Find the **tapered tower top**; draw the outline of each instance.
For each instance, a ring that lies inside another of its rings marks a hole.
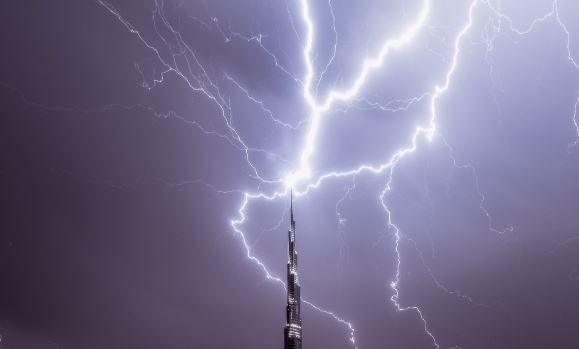
[[[298,275],[298,257],[296,249],[295,230],[295,223],[293,213],[293,190],[290,190],[290,229],[288,232],[288,244],[287,281],[287,293],[286,316],[286,321],[284,329],[284,349],[302,349],[302,324],[300,307],[301,303],[300,287]]]
[[[290,210],[291,222],[294,222],[293,213],[293,189],[294,188],[290,189]]]

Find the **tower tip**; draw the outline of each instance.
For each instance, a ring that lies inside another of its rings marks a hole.
[[[291,220],[293,223],[293,188],[290,188],[290,212]]]

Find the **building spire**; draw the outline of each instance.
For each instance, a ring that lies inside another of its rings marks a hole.
[[[290,191],[290,210],[291,222],[293,222],[294,221],[293,216],[293,188],[291,188]]]

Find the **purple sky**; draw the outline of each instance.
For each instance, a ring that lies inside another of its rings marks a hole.
[[[579,115],[579,4],[572,0],[501,1],[431,0],[319,0],[169,0],[123,1],[64,0],[31,2],[7,1],[0,4],[0,194],[0,349],[251,348],[282,348],[286,291],[274,277],[284,277],[287,249],[288,209],[287,180],[293,174],[302,297],[319,309],[303,304],[304,348],[352,348],[352,334],[357,348],[438,348],[490,349],[579,348]],[[368,75],[353,98],[335,102],[324,113],[314,113],[308,95],[320,106],[333,91],[347,90],[357,81],[364,60],[375,57],[388,40],[397,38],[418,22],[426,2],[431,6],[414,34]],[[309,32],[303,6],[309,9],[313,32]],[[433,131],[431,141],[417,127]],[[308,84],[308,61],[312,69],[312,82]]]

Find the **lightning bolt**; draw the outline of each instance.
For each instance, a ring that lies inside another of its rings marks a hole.
[[[364,172],[386,176],[385,188],[378,195],[380,204],[385,214],[387,231],[394,235],[395,273],[389,284],[392,293],[390,299],[397,311],[414,311],[421,321],[425,332],[436,348],[440,346],[419,306],[405,306],[400,303],[400,272],[402,260],[400,248],[402,242],[409,240],[395,223],[388,204],[388,196],[391,192],[395,170],[402,160],[417,151],[422,142],[432,142],[436,136],[446,145],[453,164],[456,168],[470,171],[475,179],[475,186],[479,199],[479,208],[487,218],[489,230],[498,233],[512,231],[512,227],[501,229],[495,228],[491,216],[485,205],[485,197],[480,188],[474,165],[459,163],[453,155],[452,149],[443,136],[437,133],[438,101],[449,89],[458,64],[463,42],[473,25],[475,9],[483,2],[501,23],[506,22],[510,30],[519,35],[526,35],[543,22],[553,17],[566,35],[566,45],[569,61],[579,70],[578,66],[571,53],[569,32],[559,16],[558,2],[554,1],[550,12],[532,22],[528,29],[516,29],[511,19],[489,1],[475,0],[469,3],[466,21],[452,41],[452,54],[441,83],[434,86],[431,90],[411,98],[393,100],[385,104],[374,102],[359,96],[370,77],[371,73],[384,67],[392,54],[412,44],[426,26],[431,10],[432,0],[423,0],[418,12],[411,22],[397,35],[384,41],[375,54],[362,59],[357,75],[347,89],[331,89],[323,98],[319,98],[320,83],[335,59],[338,39],[332,1],[328,0],[335,40],[330,59],[319,74],[315,72],[313,53],[315,48],[316,24],[311,14],[309,0],[299,0],[299,17],[304,28],[303,39],[296,29],[291,12],[289,17],[295,34],[303,43],[302,59],[305,67],[305,77],[299,78],[282,65],[274,53],[266,46],[267,35],[245,36],[230,29],[224,30],[214,16],[209,24],[196,17],[192,18],[206,28],[216,27],[226,41],[241,40],[257,47],[268,56],[279,71],[300,86],[303,99],[308,107],[308,117],[297,124],[291,124],[277,117],[264,103],[230,75],[225,74],[225,80],[234,85],[247,99],[256,104],[272,123],[296,132],[307,124],[304,142],[300,149],[297,167],[280,178],[265,179],[253,161],[254,154],[268,152],[247,144],[233,125],[231,106],[214,79],[198,58],[193,49],[185,43],[180,33],[165,19],[162,1],[155,1],[154,20],[156,32],[171,53],[164,53],[149,41],[109,3],[103,0],[96,0],[114,16],[153,53],[164,69],[151,83],[143,79],[143,86],[150,90],[163,82],[166,74],[175,74],[186,82],[191,90],[204,96],[213,103],[225,128],[225,132],[209,130],[197,123],[192,124],[207,134],[223,139],[243,154],[251,178],[258,182],[258,191],[243,191],[236,217],[230,221],[231,227],[238,237],[249,261],[253,262],[263,273],[266,279],[285,287],[285,283],[268,268],[254,253],[242,228],[247,221],[247,208],[255,201],[274,201],[288,196],[291,188],[297,197],[306,195],[329,179],[351,177],[353,182],[335,206],[339,226],[345,222],[338,208],[355,186],[355,176]],[[316,173],[312,163],[325,117],[335,108],[354,107],[394,112],[408,110],[413,104],[428,101],[428,117],[426,121],[418,125],[410,135],[406,146],[393,152],[384,162],[376,165],[366,164],[340,172]],[[335,313],[318,306],[305,298],[304,303],[348,328],[350,344],[357,349],[354,325]],[[438,287],[446,292],[472,302],[471,298],[456,291],[451,291],[439,282],[422,258],[423,263]],[[577,118],[578,98],[575,104],[573,123],[579,140],[579,126]],[[220,193],[238,193],[238,190],[223,191],[203,181],[198,182]],[[158,30],[157,25],[162,25],[169,30],[171,37],[167,37]],[[178,59],[185,59],[188,65],[187,71],[179,68]],[[487,56],[492,49],[494,35],[487,42]],[[262,185],[273,185],[277,189],[270,191],[262,190]],[[178,117],[176,113],[169,113],[165,116]],[[280,222],[270,230],[279,228]],[[578,145],[576,139],[572,146]]]
[[[568,146],[568,150],[569,152],[572,148],[576,147],[579,141],[579,123],[577,117],[577,111],[579,104],[579,96],[576,100],[573,111],[573,117],[572,119],[573,125],[575,129],[575,140]]]
[[[419,137],[423,136],[430,141],[436,132],[437,101],[449,88],[452,76],[457,67],[461,41],[473,24],[473,13],[478,1],[473,1],[469,7],[467,23],[458,34],[454,42],[454,50],[451,63],[442,85],[436,85],[430,96],[430,117],[428,123],[417,127],[411,137],[410,146],[396,151],[387,162],[378,166],[364,165],[354,169],[342,172],[333,172],[321,175],[317,180],[311,181],[300,187],[301,182],[308,180],[312,175],[310,160],[314,153],[323,117],[337,103],[347,103],[356,97],[366,82],[371,71],[381,68],[392,52],[410,44],[424,26],[430,11],[431,3],[427,0],[422,3],[422,7],[415,21],[398,36],[385,41],[376,56],[364,59],[359,73],[350,87],[345,90],[331,90],[321,104],[317,99],[312,87],[315,75],[313,61],[311,57],[314,44],[314,23],[310,13],[308,0],[301,0],[301,15],[306,28],[306,40],[303,53],[306,70],[304,82],[303,96],[310,108],[309,126],[298,169],[284,179],[285,190],[268,196],[262,193],[252,194],[246,193],[245,198],[238,212],[239,218],[231,222],[232,227],[240,236],[249,258],[262,268],[267,278],[283,284],[280,279],[272,275],[260,260],[252,254],[244,234],[240,227],[246,220],[245,210],[250,200],[257,199],[273,200],[288,193],[288,188],[294,188],[296,196],[306,195],[310,189],[318,187],[325,179],[349,176],[354,176],[364,171],[368,171],[378,174],[388,171],[388,181],[386,187],[380,196],[380,201],[385,212],[389,229],[393,230],[395,236],[396,274],[390,285],[394,293],[390,299],[398,311],[415,310],[424,325],[424,330],[432,340],[434,345],[439,348],[436,338],[429,329],[426,320],[418,306],[404,307],[398,302],[399,296],[400,268],[401,260],[400,251],[401,231],[392,220],[391,213],[386,203],[386,196],[390,192],[394,169],[401,159],[417,150]],[[354,329],[352,324],[329,312],[336,319],[348,325],[351,334],[350,341],[355,345]]]

